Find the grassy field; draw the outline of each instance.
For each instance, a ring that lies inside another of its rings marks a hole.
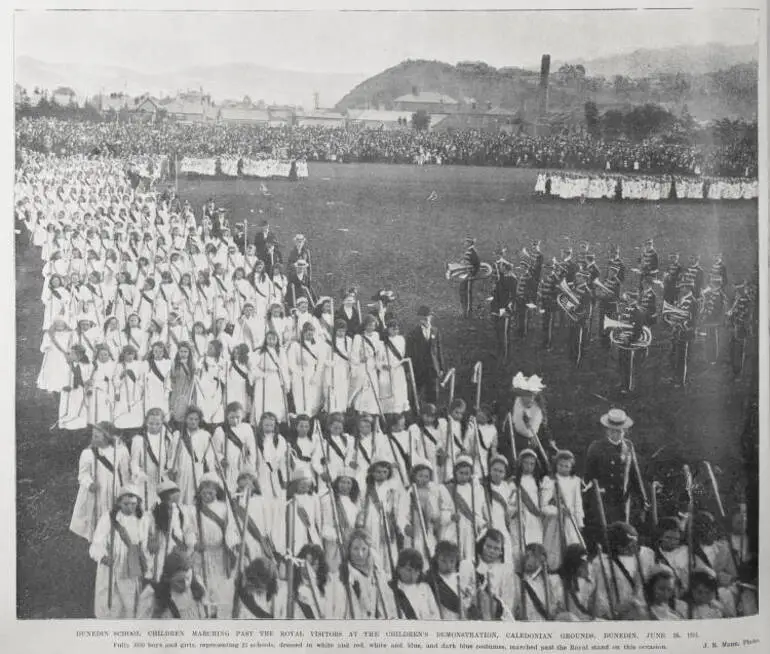
[[[541,351],[539,333],[532,333],[525,342],[513,342],[509,362],[501,361],[496,352],[493,329],[485,311],[468,320],[460,318],[457,287],[443,279],[445,263],[459,259],[465,234],[474,234],[482,259],[489,261],[496,246],[504,242],[512,253],[534,238],[542,239],[545,257],[555,256],[568,239],[592,241],[602,267],[609,242],[621,245],[627,263],[644,239],[654,237],[662,263],[671,250],[705,255],[722,251],[732,280],[750,273],[757,257],[757,204],[748,202],[704,204],[577,203],[534,199],[535,172],[510,169],[312,164],[309,181],[267,183],[271,196],[264,196],[256,182],[180,182],[180,194],[198,208],[211,196],[237,221],[248,218],[253,232],[265,217],[274,225],[285,253],[295,232],[304,232],[314,252],[317,290],[340,297],[341,288],[356,283],[365,297],[386,286],[398,293],[394,310],[405,332],[415,324],[418,305],[430,304],[443,335],[448,365],[458,369],[458,395],[471,399],[470,375],[474,361],[483,360],[485,374],[484,401],[507,403],[512,377],[519,370],[544,376],[551,421],[558,445],[574,450],[580,460],[589,441],[601,433],[597,419],[610,405],[625,408],[637,422],[633,432],[644,474],[659,476],[667,466],[706,459],[718,465],[725,496],[743,475],[738,439],[743,429],[743,407],[750,390],[750,371],[735,382],[726,363],[707,367],[695,351],[691,385],[683,391],[663,382],[669,375],[666,333],[658,331],[648,359],[638,371],[637,390],[631,397],[617,397],[617,363],[593,341],[579,372],[566,359],[566,332],[557,333],[552,351]],[[67,531],[76,491],[77,456],[86,444],[48,430],[57,417],[53,398],[36,390],[35,381],[40,364],[41,286],[39,251],[25,248],[17,253],[17,442],[18,616],[24,618],[89,618],[94,573],[85,542]],[[436,201],[426,200],[435,191]]]

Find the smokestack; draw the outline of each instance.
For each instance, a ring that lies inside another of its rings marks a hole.
[[[550,54],[544,54],[541,59],[541,66],[539,90],[539,116],[543,116],[547,113],[548,107],[549,80],[550,64]]]
[[[314,99],[314,107],[316,111],[320,109],[320,96],[319,92],[315,91],[313,95]]]
[[[419,96],[419,90],[418,86],[412,86],[412,95],[415,96]]]

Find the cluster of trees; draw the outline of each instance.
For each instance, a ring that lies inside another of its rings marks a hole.
[[[95,121],[101,121],[106,119],[96,108],[87,104],[82,107],[73,104],[69,105],[61,105],[52,100],[42,97],[34,106],[27,102],[23,102],[15,107],[15,114],[17,119],[25,117],[53,117],[68,120]]]
[[[686,105],[678,115],[659,105],[650,103],[623,109],[610,109],[600,114],[595,102],[589,101],[584,104],[585,129],[592,137],[607,140],[626,139],[637,142],[654,138],[667,143],[678,143],[683,144],[706,143],[723,146],[743,143],[756,146],[758,135],[756,121],[749,122],[741,120],[722,119],[701,127],[694,119]]]

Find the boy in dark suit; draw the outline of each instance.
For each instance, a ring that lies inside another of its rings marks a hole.
[[[436,404],[438,396],[440,380],[444,373],[444,363],[439,330],[432,325],[433,312],[426,306],[422,306],[418,311],[420,325],[411,331],[406,340],[406,355],[411,358],[417,391],[423,402]]]

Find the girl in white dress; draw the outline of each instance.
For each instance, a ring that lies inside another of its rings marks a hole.
[[[515,577],[510,560],[505,558],[504,544],[505,540],[503,534],[494,528],[489,528],[477,543],[475,558],[476,575],[475,600],[470,613],[471,618],[512,622],[515,591]]]
[[[353,438],[344,432],[344,415],[340,413],[333,413],[327,418],[326,433],[320,444],[321,460],[317,462],[318,467],[314,468],[315,472],[320,476],[326,478],[327,471],[331,478],[325,480],[329,482],[334,480],[339,473],[348,466],[354,455],[355,447],[355,442]]]
[[[172,457],[169,466],[169,478],[176,482],[180,488],[182,504],[189,505],[193,504],[198,484],[203,475],[205,470],[212,470],[216,468],[215,452],[213,447],[211,434],[200,427],[202,414],[197,407],[192,406],[187,409],[181,430],[174,433]]]
[[[387,581],[390,577],[383,569],[380,563],[381,558],[373,547],[373,540],[366,529],[354,529],[346,546],[345,559],[350,563],[341,569],[341,584],[351,589],[352,607],[347,607],[344,613],[344,618],[357,620],[374,619],[394,619],[398,614],[392,598],[392,593],[388,592]]]
[[[145,506],[154,507],[157,501],[156,489],[167,474],[173,448],[173,436],[163,423],[164,417],[162,410],[156,407],[148,410],[143,431],[132,438],[131,443],[131,483],[141,491]]]
[[[320,432],[313,428],[313,422],[318,426],[318,421],[313,421],[307,414],[298,414],[294,421],[294,426],[289,435],[293,470],[303,468],[309,472],[314,480],[318,470],[322,468],[322,454]]]
[[[266,272],[264,262],[258,261],[253,269],[252,281],[254,306],[258,317],[263,318],[267,317],[268,309],[277,299],[274,286]]]
[[[248,345],[241,343],[232,350],[231,357],[227,372],[226,387],[228,403],[237,402],[243,407],[245,419],[249,419],[251,415],[253,390],[252,373],[250,367],[249,355],[250,351]]]
[[[145,417],[145,364],[137,359],[137,350],[128,344],[122,350],[118,364],[115,369],[115,377],[113,381],[115,393],[114,416],[113,421],[116,428],[122,431],[124,438],[129,437],[142,428]]]
[[[286,501],[276,514],[276,524],[273,533],[277,551],[290,553],[297,557],[306,544],[321,545],[321,514],[319,498],[314,491],[314,485],[312,477],[308,469],[304,467],[296,468],[292,475],[292,479],[287,488]],[[293,527],[293,542],[287,542],[289,527]],[[293,514],[293,525],[289,523]]]
[[[328,565],[324,556],[324,552],[321,546],[317,544],[306,544],[298,551],[293,578],[293,587],[290,592],[293,599],[292,620],[315,620],[330,619],[334,617]]]
[[[452,500],[445,486],[436,483],[433,479],[434,469],[426,459],[415,459],[411,469],[409,489],[400,495],[396,515],[396,521],[399,531],[403,536],[404,546],[412,548],[423,555],[426,568],[433,557],[438,540],[437,536],[450,523],[453,511]]]
[[[224,420],[224,409],[226,372],[225,367],[226,361],[221,342],[217,340],[213,340],[207,344],[206,356],[201,360],[197,375],[198,379],[195,383],[196,391],[193,396],[195,404],[201,409],[203,416],[203,424],[212,428]]]
[[[215,607],[210,605],[210,600],[199,578],[194,574],[192,562],[187,554],[173,550],[166,559],[158,582],[147,586],[141,594],[136,618],[147,620],[200,620],[217,617]]]
[[[281,609],[279,602],[286,606],[284,582],[279,580],[277,567],[274,561],[268,558],[261,557],[252,560],[239,578],[239,582],[237,586],[233,618],[250,620],[259,619],[266,619],[270,620],[285,615],[285,608]]]
[[[62,277],[58,275],[52,275],[45,286],[42,295],[42,302],[44,306],[44,316],[42,329],[47,330],[51,327],[55,320],[59,319],[64,320],[69,326],[72,316],[70,311],[71,299],[71,294],[64,286]]]
[[[473,478],[473,461],[466,455],[459,455],[456,460],[453,478],[446,485],[453,504],[452,516],[451,520],[442,531],[441,539],[458,543],[461,559],[473,558],[475,550],[476,539],[487,528],[489,520],[484,490],[479,481]]]
[[[379,390],[382,407],[382,411],[386,414],[399,414],[410,410],[408,383],[404,359],[406,352],[405,338],[399,333],[399,323],[394,319],[388,319],[386,324],[387,330],[387,336],[384,340],[382,349],[383,355],[383,363],[379,379]]]
[[[258,463],[257,470],[259,475],[261,492],[267,497],[277,500],[284,500],[287,486],[289,465],[287,457],[288,447],[286,441],[279,431],[277,418],[274,413],[266,412],[260,417],[255,433],[256,446],[259,451],[257,459]]]
[[[397,578],[390,583],[390,590],[394,597],[398,619],[415,620],[440,620],[440,612],[436,599],[431,588],[423,579],[423,569],[427,563],[417,549],[408,548],[400,551],[397,566]]]
[[[513,576],[510,586],[516,620],[534,622],[551,620],[554,616],[555,608],[553,600],[554,579],[548,574],[545,550],[541,543],[528,543],[525,549],[523,558],[516,568],[519,572]]]
[[[393,571],[391,561],[395,564],[398,554],[395,512],[400,502],[398,488],[399,484],[394,482],[392,465],[390,461],[376,453],[367,475],[361,511],[358,516],[356,526],[365,529],[371,536],[372,542],[376,547],[379,568],[387,573],[387,579],[392,578]]]
[[[111,316],[105,319],[104,326],[104,334],[102,342],[109,350],[110,356],[113,360],[117,361],[123,346],[122,339],[122,335],[118,321],[116,317]]]
[[[131,345],[136,351],[138,357],[144,357],[147,351],[148,337],[147,331],[141,327],[141,321],[138,313],[132,313],[128,315],[124,328],[121,332],[123,346]]]
[[[377,415],[381,413],[380,409],[378,375],[382,365],[383,356],[382,345],[379,335],[376,331],[376,318],[370,314],[363,319],[363,332],[354,336],[350,359],[351,365],[351,396],[350,403],[356,411],[369,413]]]
[[[190,507],[179,505],[180,493],[178,486],[171,480],[163,480],[156,488],[158,500],[151,512],[148,542],[148,551],[151,558],[147,576],[152,581],[160,581],[165,565],[166,560],[174,553],[182,553],[186,555],[191,555],[197,540],[196,520],[193,512]]]
[[[282,346],[291,341],[291,335],[293,324],[291,317],[285,317],[283,305],[274,303],[270,305],[266,322],[266,333],[272,331],[277,335]]]
[[[543,516],[555,513],[555,507],[549,506],[553,493],[553,481],[548,477],[539,478],[537,471],[537,456],[533,450],[525,449],[519,453],[518,461],[519,467],[515,477],[516,497],[514,509],[515,516],[511,523],[511,534],[513,545],[515,566],[520,565],[520,558],[523,551],[526,546],[533,543],[543,544]]]
[[[213,438],[213,446],[225,476],[228,490],[233,491],[236,486],[239,473],[246,467],[253,467],[256,463],[257,449],[253,430],[250,424],[242,422],[244,414],[242,405],[238,402],[233,402],[227,405],[225,413],[225,422],[214,431]]]
[[[343,320],[336,320],[335,325],[335,333],[333,345],[330,345],[329,357],[325,363],[325,371],[322,394],[324,407],[328,413],[338,412],[343,413],[347,410],[349,397],[350,359],[352,340],[347,334],[347,326]]]
[[[235,315],[241,315],[245,304],[254,302],[255,291],[253,285],[246,279],[245,270],[241,267],[237,267],[233,272],[232,278],[233,292],[235,303]]]
[[[251,303],[246,303],[243,307],[241,318],[236,322],[232,340],[235,344],[245,344],[249,353],[253,351],[263,344],[266,328],[266,324],[264,319],[257,315],[254,305]]]
[[[144,404],[147,409],[158,408],[162,411],[164,420],[169,416],[169,397],[172,389],[171,380],[171,368],[172,364],[165,345],[162,341],[156,341],[151,347],[146,359],[145,384],[145,400]]]
[[[287,399],[288,367],[285,355],[279,345],[279,338],[277,332],[269,331],[266,336],[264,345],[251,354],[251,367],[254,378],[254,388],[252,416],[252,421],[257,423],[263,414],[269,412],[275,415],[279,422],[285,422],[288,416]]]
[[[206,473],[200,478],[198,489],[194,503],[194,510],[199,536],[193,557],[193,567],[196,577],[203,579],[204,585],[208,590],[213,604],[217,604],[217,613],[226,616],[231,614],[234,589],[231,574],[237,555],[237,547],[240,540],[234,519],[226,502],[224,490],[220,478],[214,473]]]
[[[480,478],[488,476],[490,458],[497,453],[498,445],[498,433],[492,417],[492,412],[488,407],[482,406],[475,417],[469,420],[464,439],[465,451],[474,459],[474,475]]]
[[[147,551],[148,520],[144,516],[139,495],[133,487],[123,487],[118,493],[114,508],[99,519],[89,550],[90,556],[97,564],[94,598],[94,614],[97,619],[133,619],[137,617],[137,609],[148,558]]]
[[[115,413],[114,408],[116,362],[111,359],[110,353],[106,346],[97,346],[96,360],[93,367],[90,381],[86,383],[89,408],[89,424],[96,424],[102,421],[113,422]]]
[[[589,621],[594,619],[595,603],[595,592],[596,585],[592,577],[587,553],[584,547],[578,544],[568,545],[565,550],[558,576],[552,576],[554,582],[552,596],[556,621]]]
[[[320,499],[321,507],[322,538],[327,560],[332,574],[338,574],[341,563],[341,556],[344,546],[354,527],[360,510],[360,489],[355,477],[355,471],[349,468],[340,468],[332,482]]]
[[[70,530],[90,542],[99,519],[114,506],[118,491],[130,478],[130,456],[127,449],[109,423],[102,423],[93,427],[91,444],[81,452],[78,468],[78,491],[70,524]]]
[[[249,465],[244,465],[237,477],[237,491],[235,495],[234,513],[239,525],[239,531],[242,531],[246,512],[246,494],[247,488],[251,488],[248,504],[248,521],[245,534],[246,541],[245,556],[245,564],[263,557],[274,559],[276,554],[273,542],[273,532],[276,522],[276,511],[279,505],[273,499],[262,495],[256,469]]]
[[[71,348],[67,358],[67,366],[64,372],[68,375],[67,383],[61,388],[59,400],[59,418],[57,424],[60,430],[75,431],[86,429],[88,422],[88,412],[87,407],[86,384],[91,378],[92,367],[88,360],[85,350],[82,346],[75,344]]]
[[[394,483],[398,481],[403,489],[409,484],[411,461],[415,459],[424,459],[425,455],[422,446],[422,439],[413,439],[413,432],[406,429],[406,414],[397,414],[392,416],[392,424],[387,433],[383,435],[382,439],[378,445],[378,453],[394,465]]]
[[[584,516],[582,497],[582,483],[580,478],[573,475],[573,469],[575,461],[574,455],[570,451],[562,450],[557,453],[554,459],[554,464],[556,472],[554,479],[554,490],[551,501],[555,505],[559,497],[562,506],[561,513],[562,525],[558,525],[558,514],[545,517],[544,534],[544,545],[547,552],[549,570],[557,570],[560,566],[564,549],[571,544],[582,544],[582,538],[580,532],[583,528]]]
[[[504,555],[507,560],[514,561],[514,555],[510,533],[512,519],[515,509],[515,486],[505,479],[508,468],[508,461],[504,456],[497,454],[491,457],[489,465],[490,472],[483,482],[490,518],[490,526],[503,534],[504,542]]]
[[[435,471],[443,472],[443,468],[438,467],[437,451],[446,441],[446,419],[437,417],[437,410],[435,404],[422,403],[418,421],[410,425],[409,430],[412,434],[413,440],[421,440],[424,455]],[[443,474],[438,474],[436,481],[443,484]]]
[[[315,417],[321,405],[321,387],[323,376],[324,364],[328,357],[322,344],[318,343],[316,339],[316,330],[313,324],[308,322],[303,325],[299,341],[290,343],[287,349],[287,358],[291,380],[291,387],[296,413]]]
[[[197,321],[192,325],[191,336],[191,343],[193,347],[193,353],[195,360],[198,365],[203,361],[207,354],[210,337],[203,322]]]

